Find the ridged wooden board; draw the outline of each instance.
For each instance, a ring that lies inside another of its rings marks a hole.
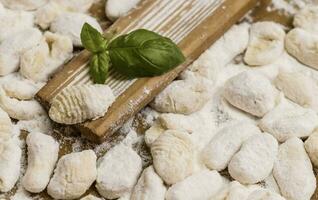
[[[154,0],[146,0],[128,15],[120,19],[106,31],[117,34],[123,34],[139,28],[145,28],[159,33],[170,38],[179,45],[187,59],[185,63],[179,66],[173,70],[161,76],[150,78],[144,78],[129,80],[112,70],[109,77],[106,82],[113,90],[117,98],[105,116],[96,120],[77,125],[82,134],[89,139],[96,142],[100,142],[104,141],[112,135],[124,122],[130,118],[146,105],[190,64],[228,29],[251,9],[255,6],[258,0]],[[88,72],[87,64],[90,57],[90,53],[84,50],[77,56],[60,70],[37,95],[40,102],[49,110],[51,99],[63,89],[68,86],[80,84],[92,84]]]

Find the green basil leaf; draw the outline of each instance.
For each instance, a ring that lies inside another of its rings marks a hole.
[[[107,45],[107,41],[103,36],[103,35],[90,25],[87,23],[85,23],[82,28],[81,33],[81,41],[83,46],[89,51],[94,53],[98,53],[106,50]]]
[[[103,84],[104,84],[106,80],[108,75],[108,71],[110,64],[110,60],[109,56],[107,52],[104,52],[100,53],[93,55],[90,61],[89,66],[90,67],[89,72],[94,82],[94,83]]]
[[[116,71],[129,77],[140,77],[153,76],[160,75],[174,68],[183,62],[184,62],[185,58],[181,51],[178,47],[173,41],[168,38],[163,37],[156,33],[143,29],[139,29],[128,34],[120,36],[109,43],[108,48],[109,54],[111,61],[112,65]]]

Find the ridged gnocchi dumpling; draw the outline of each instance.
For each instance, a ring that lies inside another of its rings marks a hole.
[[[115,98],[111,89],[107,85],[96,84],[92,85],[77,85],[68,87],[64,89],[57,95],[52,99],[49,114],[50,117],[53,121],[64,124],[75,124],[83,122],[90,119],[94,119],[98,118],[102,116],[107,112],[108,108],[113,102]]]
[[[252,25],[250,29],[250,39],[249,44],[244,57],[244,61],[248,64],[254,66],[264,65],[269,64],[273,62],[283,54],[284,48],[284,43],[285,33],[282,26],[273,22],[259,22]]]
[[[316,69],[318,69],[318,37],[317,35],[307,31],[300,28],[295,28],[288,33],[285,40],[285,47],[288,53],[295,57],[296,59],[305,64]]]
[[[181,114],[190,114],[197,111],[201,109],[209,99],[209,90],[208,83],[204,79],[200,78],[191,78],[184,80],[178,80],[173,82],[164,90],[158,95],[150,105],[156,110],[160,112],[165,112]]]
[[[193,173],[194,153],[194,148],[190,137],[188,133],[180,131],[174,130],[168,130],[159,136],[152,144],[151,148],[151,152],[153,159],[153,164],[156,171],[163,180],[168,184],[173,184],[177,182],[182,180]]]
[[[262,117],[276,105],[277,98],[278,96],[278,92],[274,86],[273,86],[269,80],[262,75],[256,72],[250,71],[245,71],[229,79],[225,84],[223,90],[223,95],[226,100],[231,104],[236,107],[246,112],[258,117]]]

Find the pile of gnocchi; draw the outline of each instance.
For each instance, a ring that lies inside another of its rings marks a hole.
[[[90,149],[59,156],[61,144],[50,134],[52,130],[50,118],[59,123],[74,124],[103,115],[115,98],[108,86],[100,85],[75,86],[65,89],[54,99],[48,115],[33,97],[57,69],[74,56],[73,47],[81,47],[80,34],[81,26],[86,22],[102,32],[98,21],[89,15],[88,11],[94,0],[28,0],[24,1],[0,0],[0,24],[4,27],[0,35],[0,194],[10,192],[18,182],[26,193],[36,194],[45,191],[54,199],[71,199],[94,200],[108,199],[133,200],[310,200],[316,189],[316,180],[314,168],[318,166],[318,71],[318,6],[306,6],[294,16],[294,28],[290,30],[279,24],[267,21],[250,24],[243,22],[234,26],[206,51],[185,71],[151,102],[144,113],[154,118],[146,132],[138,137],[149,149],[152,163],[146,166],[132,142],[122,141],[100,156]],[[109,19],[115,20],[137,4],[139,0],[107,0],[106,13]],[[29,131],[25,141],[27,148],[27,169],[21,173],[22,150],[19,136],[20,130]],[[89,188],[96,188],[97,193],[87,195]],[[58,111],[68,104],[74,107],[65,107],[66,115]],[[23,199],[33,199],[27,195]]]

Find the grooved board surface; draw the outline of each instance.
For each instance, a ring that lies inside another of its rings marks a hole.
[[[112,33],[123,34],[139,28],[145,28],[157,32],[174,40],[180,47],[187,59],[185,63],[166,74],[157,77],[128,80],[124,77],[111,70],[110,77],[106,82],[113,90],[117,98],[115,102],[111,107],[104,117],[93,121],[84,123],[77,126],[83,135],[94,141],[100,142],[105,140],[111,135],[127,120],[135,114],[148,103],[183,70],[205,50],[257,3],[257,0],[243,0],[239,1],[235,0],[146,0],[136,9],[128,15],[115,22],[107,31]],[[83,51],[69,63],[49,81],[47,85],[38,93],[37,97],[46,108],[49,108],[50,100],[65,87],[77,84],[90,84],[92,83],[88,74],[87,61],[88,63],[90,55],[87,51]]]

